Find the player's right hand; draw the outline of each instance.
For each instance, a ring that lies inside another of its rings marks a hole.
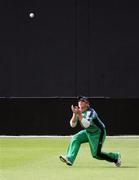
[[[77,114],[79,110],[79,108],[80,107],[71,105],[71,109],[73,113]]]

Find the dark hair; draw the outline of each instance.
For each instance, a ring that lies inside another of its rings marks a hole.
[[[80,96],[77,98],[79,103],[79,101],[83,101],[89,103],[89,101],[87,97],[83,96]]]

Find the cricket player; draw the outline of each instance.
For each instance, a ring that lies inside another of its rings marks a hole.
[[[121,165],[121,155],[118,153],[111,152],[107,153],[102,151],[102,146],[104,142],[106,135],[105,125],[102,122],[93,108],[91,108],[89,102],[88,98],[84,97],[79,97],[78,102],[78,106],[73,106],[72,104],[71,109],[73,114],[71,119],[70,122],[71,127],[75,128],[77,124],[79,121],[81,125],[84,129],[79,132],[72,137],[68,147],[67,152],[65,156],[62,155],[59,157],[61,161],[65,163],[70,166],[72,166],[75,160],[79,150],[81,144],[84,143],[89,143],[90,148],[92,156],[97,159],[100,160],[105,160],[109,162],[113,162],[117,167],[120,167]]]

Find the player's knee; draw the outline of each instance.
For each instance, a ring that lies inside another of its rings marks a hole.
[[[93,158],[98,159],[100,159],[101,153],[97,152],[97,153],[93,155]]]
[[[93,155],[93,158],[98,159],[100,159],[100,156],[96,155]]]
[[[72,142],[76,141],[76,142],[80,143],[80,138],[76,135],[74,135],[71,140]]]
[[[79,141],[79,140],[78,136],[73,136],[72,139],[72,141]]]
[[[93,155],[93,158],[97,159],[97,155]]]

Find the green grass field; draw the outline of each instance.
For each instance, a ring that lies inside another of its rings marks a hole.
[[[117,151],[121,152],[122,158],[122,168],[116,168],[113,163],[110,163],[103,161],[96,160],[91,157],[90,150],[88,144],[83,144],[81,147],[78,155],[74,165],[70,167],[66,165],[59,160],[59,155],[63,154],[66,150],[69,139],[70,138],[9,138],[0,137],[0,180],[139,180],[139,138],[126,138],[122,139],[118,138],[113,139],[107,138],[103,147],[103,151]]]

